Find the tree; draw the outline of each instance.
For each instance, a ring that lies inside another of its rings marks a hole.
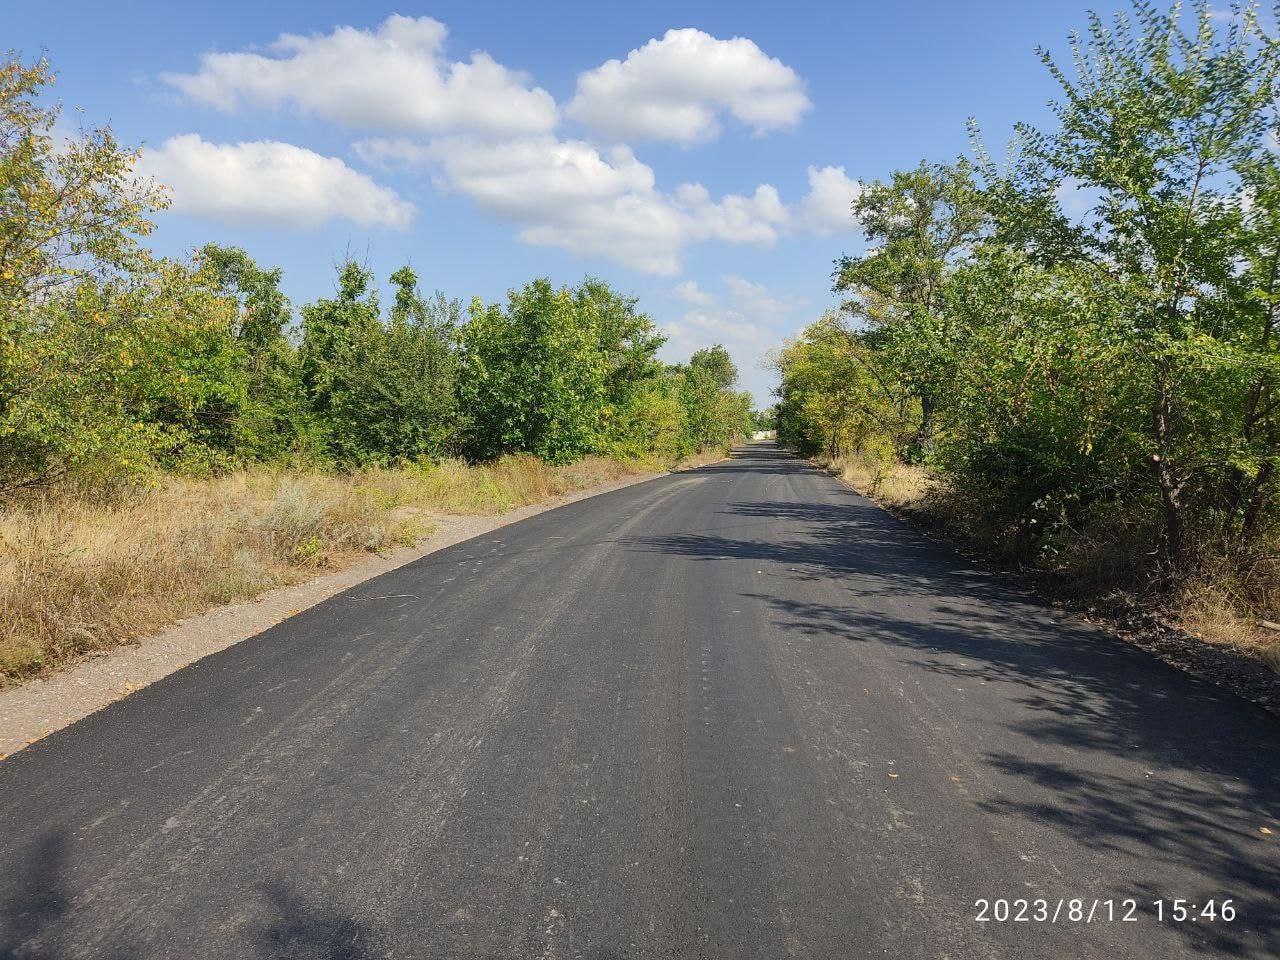
[[[218,289],[236,301],[237,313],[232,333],[238,343],[243,345],[256,362],[267,362],[271,348],[283,339],[286,326],[291,318],[290,304],[280,287],[284,272],[279,268],[263,269],[240,247],[224,247],[211,243],[199,249],[196,259],[198,265],[209,272]]]
[[[52,132],[61,110],[41,103],[42,92],[54,79],[45,60],[28,65],[13,57],[0,67],[0,491],[47,482],[80,467],[135,469],[148,459],[153,430],[130,419],[129,408],[137,399],[139,368],[150,369],[146,348],[157,341],[156,312],[131,309],[162,290],[173,290],[139,241],[152,229],[148,216],[166,204],[160,188],[134,177],[135,152],[121,148],[107,128],[85,132],[57,143]]]
[[[661,363],[654,358],[666,339],[660,334],[649,316],[637,310],[638,299],[619,294],[603,281],[588,277],[573,290],[576,307],[586,323],[597,331],[598,347],[606,359],[605,389],[606,403],[615,407],[625,405],[637,389],[641,389],[661,372]]]
[[[391,275],[396,295],[385,340],[371,368],[372,384],[381,403],[384,448],[396,459],[438,458],[452,448],[457,436],[457,358],[452,345],[461,315],[461,304],[438,293],[428,302],[419,292],[416,274],[406,265]]]
[[[236,446],[244,459],[270,459],[301,451],[314,445],[315,424],[301,383],[298,352],[287,331],[293,312],[280,286],[284,274],[280,268],[263,269],[243,249],[207,244],[197,252],[196,262],[220,295],[231,300],[233,315],[230,331],[246,381],[246,400],[239,413]]]
[[[528,452],[555,463],[568,462],[597,447],[601,439],[602,415],[609,367],[597,325],[569,288],[555,289],[547,280],[537,280],[509,293],[505,307],[474,301],[461,334],[460,402],[470,421],[466,447],[473,458],[488,459],[506,452]]]
[[[774,362],[781,375],[777,418],[780,440],[804,452],[824,452],[830,459],[853,453],[879,457],[907,456],[910,443],[918,436],[918,400],[897,378],[897,373],[868,342],[869,333],[853,329],[844,317],[830,312],[803,330],[800,336],[786,345]]]
[[[372,276],[367,269],[348,259],[339,266],[337,296],[318,300],[302,308],[303,332],[300,354],[300,377],[313,411],[326,435],[326,445],[331,455],[340,462],[349,464],[365,462],[375,457],[380,448],[373,435],[377,428],[364,404],[370,385],[365,371],[381,330],[378,299],[371,288]]]
[[[25,314],[57,291],[83,282],[102,281],[145,268],[151,257],[138,241],[152,231],[149,215],[168,205],[162,188],[133,174],[138,152],[121,148],[108,127],[84,132],[58,143],[52,133],[62,109],[40,103],[41,91],[55,81],[47,61],[26,65],[14,57],[0,66],[0,300],[6,318]]]
[[[1267,144],[1277,98],[1280,46],[1261,29],[1254,4],[1220,31],[1208,2],[1197,2],[1191,30],[1182,27],[1177,6],[1165,14],[1148,2],[1137,2],[1133,21],[1120,15],[1111,27],[1092,16],[1087,34],[1072,41],[1073,79],[1043,50],[1043,60],[1062,88],[1064,98],[1054,106],[1060,129],[1050,134],[1020,126],[1021,155],[1007,179],[989,167],[1006,242],[1022,245],[1041,263],[1071,265],[1088,271],[1092,283],[1112,288],[1126,315],[1118,330],[1141,384],[1142,421],[1135,431],[1163,513],[1165,555],[1174,571],[1186,570],[1194,526],[1226,502],[1225,525],[1240,532],[1255,525],[1256,507],[1269,496],[1276,464],[1269,399],[1277,362],[1272,327],[1273,190],[1268,189],[1276,161]],[[1097,200],[1080,223],[1058,209],[1056,195],[1064,183]]]
[[[897,368],[896,378],[918,401],[919,422],[911,446],[914,455],[924,455],[932,446],[937,408],[955,369],[949,345],[950,334],[942,308],[950,271],[967,257],[988,226],[988,214],[971,165],[961,159],[952,165],[922,163],[913,170],[895,172],[889,181],[869,184],[854,202],[854,217],[861,225],[870,247],[863,255],[842,257],[836,264],[834,290],[849,297],[844,308],[868,332],[867,341]]]
[[[370,271],[350,260],[339,267],[338,295],[303,307],[304,334],[301,349],[301,375],[315,415],[325,431],[330,454],[340,463],[398,462],[437,458],[449,451],[457,433],[456,358],[452,343],[460,312],[460,305],[439,295],[429,302],[420,295],[415,272],[404,266],[391,275],[395,295],[388,322],[383,322]]]
[[[751,394],[734,392],[733,387],[737,384],[738,370],[723,345],[717,344],[694,352],[688,365],[678,371],[681,377],[679,396],[685,412],[686,445],[689,452],[699,452],[727,446],[743,438],[750,427],[749,419],[752,402]]]

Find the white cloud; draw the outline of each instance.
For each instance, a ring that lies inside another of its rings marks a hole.
[[[332,218],[346,218],[366,226],[379,225],[402,229],[408,226],[416,209],[393,192],[347,166],[344,162],[291,144],[272,141],[219,144],[204,141],[197,133],[172,137],[156,149],[144,152],[139,169],[141,174],[154,177],[171,189],[173,211],[230,223],[262,222],[289,227],[312,227]]]
[[[673,196],[674,203],[692,217],[695,225],[691,239],[703,240],[713,237],[731,243],[744,243],[768,246],[775,242],[781,229],[785,227],[789,216],[787,208],[782,204],[776,188],[767,184],[758,186],[751,197],[729,194],[717,202],[712,200],[708,190],[700,184],[683,184],[676,187]]]
[[[765,54],[753,41],[742,37],[723,41],[697,29],[675,29],[629,53],[624,61],[611,60],[578,76],[576,93],[566,112],[591,128],[617,140],[670,140],[687,144],[715,137],[721,130],[720,116],[727,113],[759,134],[794,126],[811,106],[804,89],[804,83],[791,67]]]
[[[679,320],[666,323],[662,329],[670,338],[669,349],[673,347],[675,356],[686,356],[696,350],[718,343],[725,346],[735,355],[749,354],[751,350],[773,343],[775,335],[766,327],[733,310],[694,309],[687,311]]]
[[[500,143],[448,137],[431,143],[426,150],[438,167],[440,185],[467,195],[486,210],[521,227],[520,238],[530,244],[556,246],[580,254],[607,258],[648,273],[669,274],[678,271],[681,251],[688,244],[716,238],[732,243],[772,244],[788,217],[774,187],[762,184],[751,196],[727,195],[716,201],[702,185],[682,184],[670,195],[657,190],[653,170],[637,159],[628,147],[618,146],[604,152],[585,142],[544,136]]]
[[[828,235],[833,233],[854,230],[857,226],[851,210],[852,204],[861,194],[862,184],[846,176],[844,167],[830,166],[819,168],[811,165],[807,169],[809,192],[800,203],[796,215],[797,225],[819,235]]]
[[[424,143],[406,139],[371,139],[354,144],[355,153],[365,162],[384,169],[393,167],[431,169],[439,188],[464,194],[488,212],[520,227],[519,238],[526,243],[559,247],[575,253],[609,259],[644,272],[662,274],[677,273],[685,246],[710,240],[767,247],[785,235],[802,230],[824,235],[858,227],[848,208],[862,187],[839,167],[808,167],[809,192],[796,204],[785,204],[774,186],[762,183],[750,195],[726,194],[717,199],[700,183],[683,183],[666,193],[657,188],[654,171],[625,146],[601,149],[588,142],[541,136],[496,141],[464,136],[437,138]],[[693,305],[706,305],[708,294],[682,283],[674,293]]]
[[[529,244],[557,246],[580,254],[602,256],[650,273],[675,273],[682,232],[681,216],[655,192],[653,170],[638,161],[627,147],[616,147],[605,156],[584,141],[561,141],[549,136],[497,144],[455,139],[435,142],[430,149],[441,170],[440,185],[467,195],[482,208],[521,227],[520,238]]]
[[[353,149],[359,159],[367,164],[383,169],[426,167],[430,161],[430,151],[426,145],[403,138],[373,138],[359,141],[353,144]]]
[[[673,288],[672,295],[683,302],[695,305],[705,306],[714,302],[714,297],[701,289],[696,281],[688,280],[680,283]]]
[[[191,74],[162,74],[162,79],[192,99],[231,113],[245,104],[275,108],[290,104],[306,114],[320,116],[352,128],[414,133],[436,133],[461,130],[508,136],[550,131],[556,124],[558,108],[548,92],[530,85],[526,75],[506,68],[481,51],[472,54],[469,62],[448,62],[442,52],[448,28],[429,17],[414,18],[392,15],[374,31],[341,26],[328,35],[306,36],[283,34],[269,47],[272,56],[253,52],[209,53],[202,55],[198,72]]]
[[[728,306],[721,307],[691,279],[677,287],[700,293],[708,300],[691,308],[678,318],[661,326],[668,339],[661,355],[673,362],[683,361],[694,351],[718,343],[724,345],[738,366],[742,385],[753,392],[759,403],[765,404],[775,381],[774,376],[762,369],[762,362],[767,353],[789,332],[795,311],[806,302],[803,298],[778,293],[759,283],[734,275],[725,275],[721,279],[727,292]]]
[[[729,291],[730,299],[736,308],[746,314],[764,321],[775,322],[788,316],[805,301],[797,298],[773,295],[764,284],[753,282],[736,275],[724,275],[722,279]]]
[[[708,307],[689,309],[678,319],[660,325],[661,332],[668,338],[659,354],[669,362],[686,362],[692,353],[715,344],[724,346],[739,369],[740,385],[750,388],[760,397],[767,395],[767,388],[761,389],[761,378],[758,374],[761,358],[770,347],[778,342],[778,333],[734,310]]]

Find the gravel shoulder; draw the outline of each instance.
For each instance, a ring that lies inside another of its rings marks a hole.
[[[427,555],[558,507],[665,475],[661,473],[647,473],[599,485],[496,516],[465,516],[431,515],[434,532],[414,545],[372,555],[344,568],[295,585],[273,589],[252,600],[224,605],[185,619],[139,641],[84,660],[48,678],[37,679],[0,691],[0,759],[21,749],[198,660],[240,642],[328,598]]]

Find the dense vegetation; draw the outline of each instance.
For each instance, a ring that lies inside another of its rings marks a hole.
[[[371,272],[351,260],[339,266],[335,293],[294,310],[281,291],[281,271],[260,267],[243,250],[207,245],[185,262],[157,258],[144,245],[153,213],[165,206],[164,188],[134,176],[135,153],[122,148],[105,128],[64,141],[53,133],[59,110],[41,98],[52,77],[44,61],[29,65],[15,58],[0,67],[0,495],[70,477],[81,484],[163,470],[206,475],[261,461],[341,469],[462,457],[475,462],[523,452],[560,465],[590,454],[671,461],[726,444],[749,428],[750,396],[733,391],[737,372],[722,347],[699,351],[687,365],[670,366],[655,359],[663,339],[636,302],[595,279],[561,290],[540,279],[510,293],[505,303],[461,305],[440,295],[423,296],[416,273],[406,266],[392,274],[393,302],[384,310]]]
[[[1170,588],[1209,578],[1237,605],[1263,612],[1276,610],[1280,464],[1280,346],[1276,325],[1280,296],[1280,159],[1275,142],[1280,45],[1263,30],[1252,6],[1223,21],[1201,2],[1188,22],[1140,1],[1131,18],[1091,19],[1086,33],[1072,39],[1070,71],[1041,53],[1062,94],[1052,105],[1056,130],[1019,126],[1007,163],[994,163],[974,133],[975,159],[923,164],[866,186],[852,211],[868,238],[866,251],[837,261],[833,286],[847,299],[842,310],[819,319],[780,352],[779,435],[801,451],[922,465],[938,483],[932,505],[1014,554],[1098,587]]]

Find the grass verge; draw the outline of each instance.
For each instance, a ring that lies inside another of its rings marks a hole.
[[[553,466],[530,456],[510,456],[488,465],[472,466],[459,461],[395,469],[369,470],[347,476],[260,469],[202,481],[167,476],[150,486],[91,493],[57,491],[0,505],[0,686],[54,671],[82,656],[135,640],[172,622],[218,604],[243,599],[344,566],[362,554],[412,542],[430,533],[433,515],[492,515],[654,469],[651,464],[591,457],[567,466]]]

